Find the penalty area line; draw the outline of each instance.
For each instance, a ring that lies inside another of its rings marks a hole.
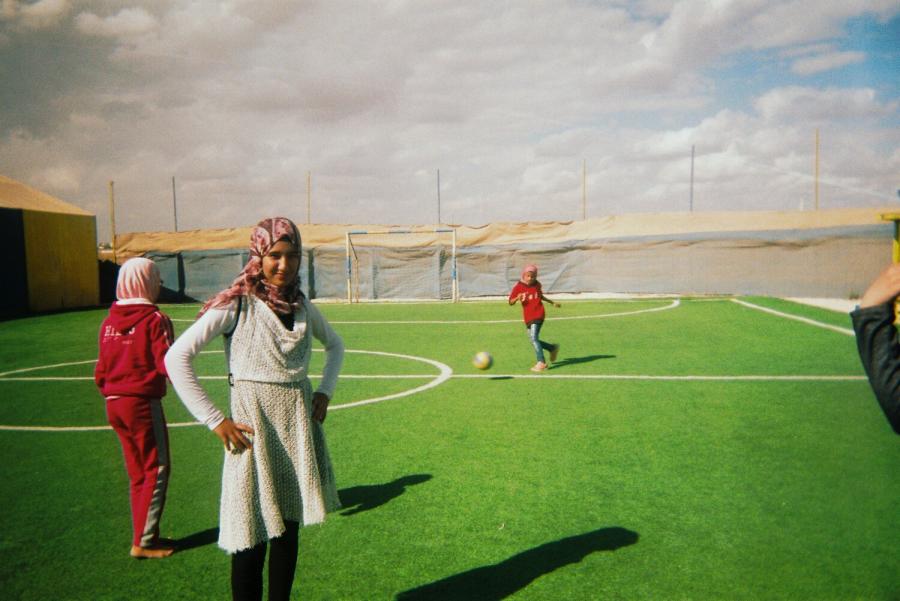
[[[731,301],[745,307],[753,309],[780,317],[797,321],[850,336],[856,336],[853,330],[836,326],[804,317],[790,314],[764,307],[742,300],[732,298]]]
[[[504,319],[500,320],[328,320],[331,325],[451,325],[474,324],[492,324],[521,323],[521,319]],[[554,316],[553,321],[568,320],[575,320],[598,319],[627,316],[669,310],[680,307],[680,299],[674,299],[667,305],[652,308],[612,313],[569,316]],[[178,319],[172,319],[173,322],[192,322],[196,320]],[[651,302],[649,301],[637,300],[628,302]]]

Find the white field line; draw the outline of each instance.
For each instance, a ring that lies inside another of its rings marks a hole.
[[[670,375],[569,374],[454,374],[450,367],[437,361],[421,357],[383,352],[349,349],[345,352],[389,356],[424,362],[437,367],[440,372],[438,376],[412,374],[400,375],[387,374],[373,375],[342,374],[341,378],[354,379],[412,379],[433,378],[430,382],[418,387],[398,393],[355,402],[331,406],[332,411],[366,405],[411,395],[435,387],[452,378],[487,379],[550,379],[680,381],[849,381],[865,380],[865,376],[839,376],[817,375],[780,376],[750,375],[736,376]],[[96,359],[19,369],[0,373],[0,381],[57,381],[94,380],[89,376],[57,377],[6,377],[10,375],[58,367],[95,363]],[[0,431],[38,431],[47,432],[112,430],[109,426],[58,427],[50,426],[18,426],[0,425]],[[808,319],[779,312],[735,299],[729,299],[739,304],[783,317],[793,319],[851,335],[852,331]],[[558,320],[601,318],[631,315],[674,309],[680,305],[680,299],[676,299],[668,306],[619,313],[584,316],[557,317]],[[513,323],[519,323],[515,320],[465,321],[331,322],[349,324],[380,324],[384,323],[405,324]],[[168,423],[169,427],[198,426],[199,422]],[[203,380],[225,380],[226,376],[199,376]],[[224,350],[207,350],[200,354],[222,354]]]
[[[441,370],[440,375],[422,386],[390,395],[349,403],[330,406],[331,411],[351,408],[380,402],[411,395],[437,386],[450,379],[530,379],[585,380],[650,381],[678,381],[682,382],[701,381],[734,382],[778,382],[789,381],[812,382],[845,382],[866,380],[866,376],[807,375],[652,375],[586,374],[453,374],[449,367],[438,362],[420,358],[409,357],[432,364]],[[0,431],[73,432],[82,432],[112,430],[110,426],[22,426],[0,425]],[[417,379],[434,377],[409,374],[400,376],[394,375],[366,375],[340,376],[362,379],[374,378],[395,379],[400,378]],[[177,422],[166,424],[170,427],[188,427],[203,425],[198,422]],[[391,356],[401,356],[388,353],[366,352]],[[206,379],[225,379],[220,377],[211,377]],[[17,381],[25,379],[1,378]],[[30,380],[40,380],[40,378],[26,378]]]
[[[455,374],[452,378],[469,379],[554,379],[577,380],[623,380],[646,381],[705,381],[738,382],[795,381],[815,382],[822,381],[859,381],[866,380],[865,376],[845,375],[652,375],[636,374],[632,375],[612,374],[552,374],[544,372],[539,374]]]
[[[501,320],[395,320],[391,321],[361,320],[347,321],[329,320],[329,324],[346,325],[434,325],[485,324],[520,323],[521,319],[505,319]],[[567,320],[593,319],[626,316],[674,309],[680,305],[680,299],[676,299],[666,306],[624,312],[575,316],[554,316],[552,321]],[[195,320],[187,320],[173,319],[172,321],[192,322]]]
[[[9,375],[41,370],[63,367],[96,363],[97,359],[92,359],[88,360],[85,360],[55,364],[17,369],[0,373],[0,380],[5,379]],[[201,351],[201,354],[221,354],[225,352],[222,350],[212,350],[208,351]],[[55,378],[58,379],[85,379],[83,378]],[[49,377],[45,379],[53,379]],[[93,378],[85,378],[89,380]],[[8,378],[12,380],[14,378]]]
[[[62,381],[92,381],[95,379],[91,376],[48,376],[46,377],[34,376],[15,377],[0,377],[0,382],[10,381],[11,382],[23,382]],[[383,374],[341,374],[339,379],[418,379],[435,378],[435,374],[407,374],[403,375]],[[227,376],[218,375],[220,376],[198,376],[198,380],[227,380]],[[321,379],[321,375],[310,375],[307,377],[311,380]]]
[[[516,319],[492,320],[420,320],[370,321],[328,321],[332,324],[349,325],[380,325],[384,324],[393,325],[405,324],[410,325],[434,325],[485,324],[522,323],[521,317]],[[575,316],[553,316],[551,321],[594,319],[627,316],[668,310],[676,308],[680,305],[680,299],[675,299],[668,305],[654,308],[614,313],[598,314]]]
[[[440,362],[420,357],[402,355],[398,354],[369,351],[365,351],[369,354],[398,357],[403,357],[428,363],[436,367],[440,370],[439,376],[431,381],[423,385],[413,389],[390,395],[358,401],[356,402],[336,405],[330,409],[334,410],[343,409],[367,405],[414,394],[424,391],[437,386],[448,380],[453,374],[452,368]]]
[[[677,295],[669,294],[647,294],[643,295],[617,294],[598,294],[594,296],[578,294],[574,295],[551,293],[554,297],[565,301],[567,305],[574,304],[596,303],[598,301],[608,301],[618,303],[644,303],[651,301],[666,300]],[[364,305],[407,306],[411,305],[426,306],[434,306],[441,303],[441,301],[399,301],[397,302],[374,303],[366,302],[359,303]],[[473,298],[464,298],[459,301],[459,305],[472,304],[477,304],[494,301],[507,301],[507,295],[496,295]],[[164,309],[196,308],[199,310],[203,305],[199,303],[188,303],[180,304],[165,303],[158,305]],[[347,305],[345,299],[336,302],[324,301],[315,305],[319,306]],[[182,322],[193,323],[196,319],[172,318],[172,322]],[[442,304],[451,304],[447,301]]]
[[[855,336],[855,332],[851,329],[847,328],[843,328],[822,322],[803,317],[782,312],[757,305],[738,299],[731,299],[731,301],[743,306],[781,317],[797,321],[850,336]]]
[[[377,351],[346,349],[345,353],[357,353],[399,358],[427,363],[439,370],[438,375],[377,375],[373,376],[365,375],[344,375],[340,377],[366,379],[372,378],[397,379],[417,379],[430,378],[429,382],[417,387],[392,394],[329,407],[332,411],[371,404],[412,395],[440,385],[449,379],[453,373],[452,368],[440,362],[422,357]],[[22,426],[0,425],[0,431],[29,431],[52,432],[92,431],[112,430],[111,426],[59,426]],[[40,378],[36,377],[10,378],[2,377],[0,381],[7,380],[13,381],[70,380],[92,380],[92,377],[54,377]],[[181,427],[202,425],[198,422],[178,422],[166,424],[170,427]],[[202,376],[198,379],[213,380],[225,380],[226,376]],[[6,373],[17,373],[41,368],[29,368]],[[90,363],[95,361],[82,361],[66,365]],[[225,351],[207,351],[211,353],[220,353]]]
[[[0,379],[7,375],[54,368],[93,363],[96,363],[96,358],[91,360],[86,360],[49,365],[26,368],[18,369],[0,373]]]
[[[664,375],[642,374],[554,374],[545,372],[540,374],[509,373],[505,374],[451,374],[448,379],[556,379],[579,380],[636,380],[659,381],[834,381],[859,381],[866,380],[866,376],[846,375]],[[339,379],[371,380],[399,380],[436,379],[435,374],[341,374]],[[0,381],[27,382],[93,380],[93,377],[3,377]],[[199,376],[199,380],[226,380],[228,376]],[[317,375],[310,375],[311,380],[322,379]]]

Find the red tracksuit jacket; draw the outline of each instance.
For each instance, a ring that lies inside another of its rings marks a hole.
[[[154,305],[145,304],[121,305],[114,302],[99,331],[99,355],[95,370],[95,381],[104,397],[117,396],[133,396],[149,398],[162,398],[166,393],[166,374],[164,358],[174,339],[172,321]]]
[[[523,314],[523,319],[528,327],[534,322],[545,318],[545,311],[542,302],[543,297],[542,288],[540,282],[536,282],[530,286],[519,280],[513,288],[509,296],[510,301],[515,298],[521,293],[525,293],[525,298],[522,302]]]

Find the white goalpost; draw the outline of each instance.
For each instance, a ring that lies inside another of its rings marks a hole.
[[[437,228],[425,230],[351,230],[346,232],[347,303],[360,302],[360,284],[367,288],[367,297],[374,299],[388,298],[401,299],[430,299],[459,301],[457,262],[456,228]],[[450,234],[450,253],[448,258],[440,239],[445,234]],[[359,245],[359,253],[353,239],[367,238],[371,245]],[[403,237],[411,238],[408,245],[401,241]]]

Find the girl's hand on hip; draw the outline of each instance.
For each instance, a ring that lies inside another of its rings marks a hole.
[[[248,425],[235,422],[227,417],[223,422],[216,427],[213,431],[220,439],[223,443],[226,451],[233,453],[238,453],[244,450],[252,450],[252,442],[242,433],[254,434],[254,430]]]
[[[320,423],[324,422],[327,415],[327,411],[330,400],[328,396],[320,392],[315,392],[313,396],[313,410],[312,415],[314,419]]]

